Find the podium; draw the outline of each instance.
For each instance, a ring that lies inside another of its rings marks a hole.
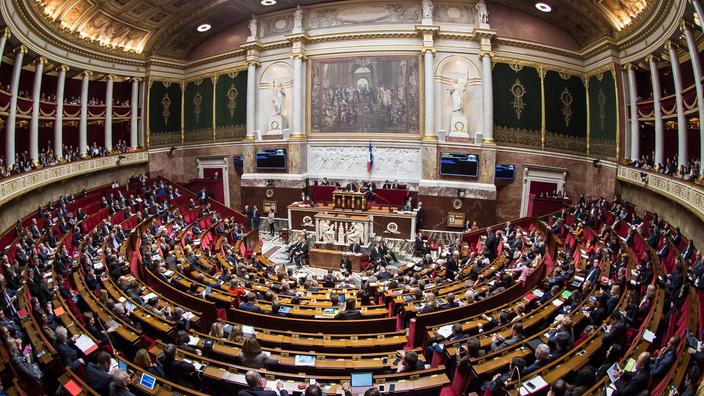
[[[333,203],[335,209],[360,210],[367,210],[366,194],[361,192],[335,191],[333,194]]]

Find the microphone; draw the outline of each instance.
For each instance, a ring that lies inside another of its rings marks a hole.
[[[514,371],[517,373],[518,379],[516,390],[517,394],[520,394],[520,390],[522,385],[520,369],[518,367],[514,366],[512,370],[512,375]]]

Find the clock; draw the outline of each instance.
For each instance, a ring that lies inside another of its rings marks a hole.
[[[461,209],[463,205],[463,201],[462,200],[458,198],[454,198],[451,202],[453,209],[457,210]]]
[[[272,198],[274,194],[274,193],[273,189],[267,189],[265,192],[266,197],[268,198]]]

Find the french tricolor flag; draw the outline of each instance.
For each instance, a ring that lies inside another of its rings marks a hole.
[[[372,174],[371,173],[373,166],[374,161],[373,152],[373,147],[370,141],[368,146],[369,150],[369,157],[367,165],[367,168],[368,174]]]

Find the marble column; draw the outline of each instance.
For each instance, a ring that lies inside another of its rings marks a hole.
[[[23,59],[25,54],[27,53],[27,48],[22,45],[16,48],[16,55],[12,75],[10,93],[11,97],[9,114],[7,121],[6,132],[5,163],[7,167],[15,164],[15,140],[16,126],[17,110],[18,92]]]
[[[438,140],[435,131],[435,124],[434,115],[435,105],[434,96],[435,92],[434,75],[434,50],[431,48],[424,48],[424,94],[425,98],[424,107],[424,140]]]
[[[40,109],[41,87],[44,66],[47,62],[46,58],[40,57],[35,63],[35,73],[34,77],[32,98],[33,102],[30,127],[30,160],[37,165],[39,158],[39,117]]]
[[[701,121],[704,120],[704,90],[702,86],[702,67],[695,39],[692,30],[688,28],[686,24],[682,23],[681,27],[686,37],[688,47],[693,70],[694,79],[697,98],[697,104],[700,123],[699,127],[700,131],[700,148],[699,155],[700,157],[704,155],[704,122]]]
[[[675,91],[676,102],[678,137],[678,165],[686,165],[688,161],[688,144],[687,140],[688,124],[684,112],[681,73],[678,56],[676,51],[671,42],[666,42],[666,48],[669,54]]]
[[[695,10],[699,18],[700,22],[702,25],[702,29],[704,32],[704,9],[703,9],[700,1],[698,0],[692,0],[692,3]]]
[[[630,151],[631,153],[630,158],[636,160],[640,158],[640,124],[638,119],[637,96],[637,90],[635,70],[635,67],[632,63],[625,66],[628,74],[630,113]]]
[[[484,52],[481,54],[482,60],[482,77],[483,99],[483,143],[490,144],[494,144],[493,131],[494,124],[493,111],[493,90],[492,67],[492,54],[489,52]]]
[[[664,151],[664,127],[662,118],[661,101],[661,87],[656,60],[654,56],[650,55],[646,59],[650,67],[652,86],[654,116],[655,122],[655,156],[654,160],[655,164],[665,164]]]
[[[80,102],[81,106],[80,110],[79,131],[79,154],[83,157],[87,156],[87,150],[88,146],[87,141],[87,135],[88,103],[88,91],[91,73],[91,72],[87,70],[83,72],[81,91],[81,97]]]
[[[139,145],[138,140],[138,122],[139,100],[139,79],[133,77],[132,82],[132,87],[130,103],[131,107],[130,130],[130,139],[129,146],[133,148],[137,147]]]
[[[257,62],[253,61],[249,61],[248,67],[247,84],[246,122],[246,136],[245,140],[255,140],[256,122],[256,86]]]
[[[112,130],[113,124],[112,120],[113,118],[113,96],[114,80],[114,76],[108,74],[106,83],[105,104],[105,119],[104,132],[105,148],[109,151],[111,151],[113,146]]]
[[[59,67],[57,80],[56,99],[56,113],[54,127],[54,152],[58,159],[63,158],[63,144],[62,140],[63,134],[63,117],[64,95],[66,73],[70,67],[63,65]]]
[[[303,107],[302,92],[303,87],[302,76],[302,55],[294,55],[293,64],[293,104],[292,125],[291,138],[298,138],[303,137],[302,120]]]
[[[4,55],[4,51],[7,41],[10,38],[11,34],[9,28],[6,27],[0,36],[0,57]]]

